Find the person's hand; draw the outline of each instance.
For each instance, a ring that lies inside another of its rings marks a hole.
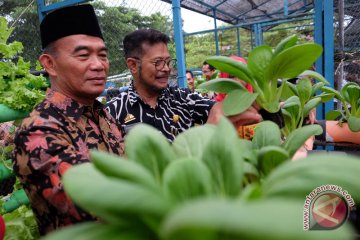
[[[310,110],[308,116],[308,120],[305,122],[308,124],[312,124],[317,123],[316,116],[316,109],[314,108]]]
[[[257,123],[262,120],[261,116],[258,112],[259,108],[257,104],[255,103],[251,106],[245,111],[237,115],[231,116],[227,118],[234,124],[235,128],[237,128],[240,126]],[[222,115],[223,117],[224,115],[222,108],[222,102],[216,102],[210,111],[207,123],[212,124],[218,124]]]

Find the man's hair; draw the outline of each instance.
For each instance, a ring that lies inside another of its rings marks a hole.
[[[165,34],[159,31],[152,29],[140,29],[132,32],[125,36],[125,37],[123,41],[123,45],[125,58],[126,59],[130,57],[141,57],[143,54],[143,43],[146,43],[152,46],[153,45],[159,43],[169,44],[168,43],[171,39]]]
[[[203,63],[203,67],[204,65],[208,65],[210,70],[213,71],[215,70],[215,67],[214,67],[210,64],[205,61]]]
[[[189,70],[185,70],[187,71],[185,72],[190,74],[192,78],[194,77],[192,71]]]
[[[55,45],[55,42],[53,42],[49,43],[43,50],[43,53],[46,54],[53,55],[51,56],[56,56],[57,54],[57,49]]]

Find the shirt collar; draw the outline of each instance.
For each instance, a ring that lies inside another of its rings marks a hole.
[[[134,85],[133,80],[130,84],[128,91],[129,103],[130,101],[131,106],[137,102],[141,99],[139,95],[136,91],[134,87]],[[169,93],[169,87],[165,88],[167,89],[162,90],[162,91],[159,96],[158,101],[160,101],[168,97]]]
[[[70,119],[76,122],[81,116],[86,108],[90,107],[79,103],[72,99],[66,96],[61,93],[51,89],[47,89],[46,101],[48,102],[54,106],[65,115]],[[103,104],[96,100],[94,100],[93,109],[95,111],[99,111],[103,108]]]

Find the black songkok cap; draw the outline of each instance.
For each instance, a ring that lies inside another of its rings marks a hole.
[[[72,35],[79,34],[83,34],[98,37],[103,39],[100,27],[94,10],[92,6],[88,4],[83,5],[79,5],[62,8],[49,13],[45,17],[41,23],[40,27],[42,46],[43,49],[49,44],[61,38]]]

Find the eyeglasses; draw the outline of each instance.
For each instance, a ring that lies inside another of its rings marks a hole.
[[[211,73],[211,70],[203,70],[202,73],[205,74]]]
[[[165,67],[165,63],[169,69],[172,69],[176,67],[177,61],[176,59],[169,59],[165,60],[163,59],[159,59],[154,61],[150,60],[149,62],[154,65],[156,70],[159,71],[160,71]],[[140,61],[145,61],[135,57],[132,58],[139,60]]]

